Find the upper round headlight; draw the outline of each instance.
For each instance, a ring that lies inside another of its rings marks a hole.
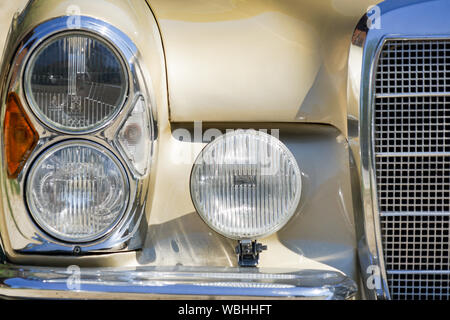
[[[234,239],[254,239],[269,235],[275,232],[285,225],[295,212],[299,204],[301,192],[301,174],[296,160],[292,154],[282,142],[276,138],[265,133],[252,130],[239,130],[219,137],[205,147],[195,162],[191,176],[191,194],[195,208],[206,223],[217,232]]]
[[[96,130],[113,118],[120,110],[127,94],[128,85],[126,69],[118,52],[110,45],[98,37],[88,34],[79,32],[62,34],[52,38],[43,43],[32,55],[27,65],[25,73],[25,88],[28,101],[32,109],[41,120],[49,126],[63,132],[69,133],[86,132]]]
[[[31,215],[40,227],[48,233],[58,239],[69,242],[86,242],[98,239],[114,228],[124,214],[129,201],[129,188],[128,179],[123,167],[112,153],[94,142],[81,141],[67,141],[57,145],[41,155],[33,165],[26,183],[26,196]]]

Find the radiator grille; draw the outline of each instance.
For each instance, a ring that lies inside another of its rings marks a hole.
[[[382,48],[376,70],[374,89],[373,132],[377,191],[382,237],[383,250],[390,292],[393,299],[449,299],[450,281],[449,245],[450,215],[450,40],[388,40]]]

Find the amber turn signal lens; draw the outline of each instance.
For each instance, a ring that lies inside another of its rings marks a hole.
[[[12,179],[17,178],[25,163],[37,143],[39,138],[38,134],[23,110],[18,96],[14,93],[10,93],[8,96],[4,124],[4,143],[7,166],[7,170],[8,178]]]

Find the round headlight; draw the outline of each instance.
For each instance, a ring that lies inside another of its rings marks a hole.
[[[66,33],[47,40],[33,53],[26,68],[25,77],[25,86],[27,98],[31,107],[38,117],[49,126],[57,130],[70,133],[85,132],[96,130],[115,116],[120,110],[127,94],[128,85],[126,69],[117,51],[110,45],[103,40],[95,36],[82,33]]]
[[[33,165],[28,177],[26,185],[26,197],[31,215],[40,227],[55,238],[69,242],[86,242],[96,240],[112,230],[122,217],[127,207],[129,199],[129,186],[128,179],[123,167],[112,153],[99,145],[85,141],[66,141],[53,147],[39,157]]]
[[[296,160],[292,154],[282,142],[276,138],[265,133],[252,130],[239,130],[219,137],[205,147],[195,162],[191,176],[191,194],[195,208],[206,223],[217,232],[234,239],[254,239],[269,235],[277,231],[288,222],[297,209],[300,200],[301,190],[301,174]]]

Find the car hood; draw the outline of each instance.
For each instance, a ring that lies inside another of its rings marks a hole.
[[[308,122],[329,123],[342,130],[346,130],[346,97],[348,52],[352,34],[357,23],[369,6],[378,2],[373,0],[354,1],[350,0],[307,1],[279,0],[275,1],[265,0],[238,1],[220,0],[209,1],[201,0],[191,0],[187,6],[184,0],[148,0],[160,27],[166,57],[171,121],[181,122],[198,120],[216,122],[231,121],[254,122],[260,121],[281,122]]]

